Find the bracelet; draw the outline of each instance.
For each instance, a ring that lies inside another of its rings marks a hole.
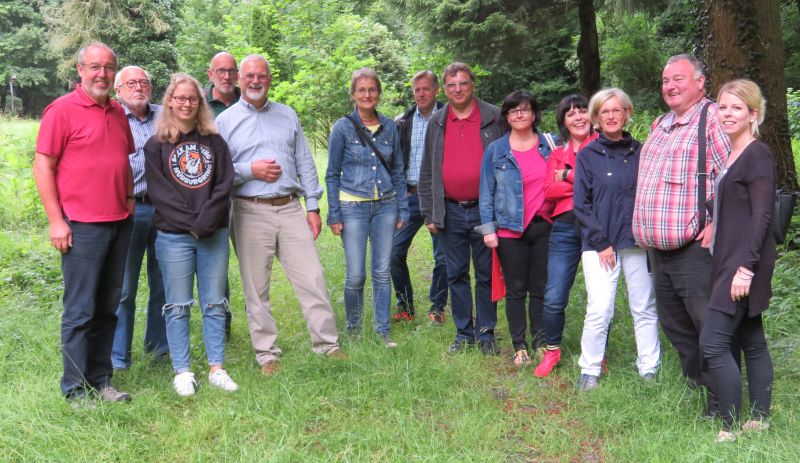
[[[740,268],[737,268],[737,273],[741,273],[741,274],[746,276],[753,277],[754,273],[753,272],[749,272]]]

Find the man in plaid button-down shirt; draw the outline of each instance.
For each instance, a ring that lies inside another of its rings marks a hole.
[[[705,95],[705,79],[702,62],[689,55],[677,55],[668,60],[662,74],[662,95],[671,111],[654,122],[650,135],[642,148],[633,221],[633,235],[640,246],[653,249],[653,270],[659,319],[666,335],[678,352],[684,374],[692,384],[708,386],[712,384],[699,347],[699,338],[711,291],[711,256],[708,249],[712,234],[709,213],[704,223],[699,223],[698,203],[698,125],[703,108],[709,100]],[[714,179],[724,165],[731,147],[718,122],[716,104],[708,107],[706,127],[706,198],[712,198]],[[714,415],[719,405],[710,390],[707,415]]]

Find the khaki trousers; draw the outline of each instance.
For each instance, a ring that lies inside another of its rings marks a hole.
[[[273,258],[277,256],[300,304],[310,334],[313,352],[324,354],[338,348],[338,334],[334,313],[330,303],[322,268],[304,210],[297,198],[282,206],[254,203],[234,197],[232,214],[233,232],[245,298],[248,325],[257,361],[261,364],[276,360],[281,351],[275,344],[278,333],[269,298],[270,281]]]

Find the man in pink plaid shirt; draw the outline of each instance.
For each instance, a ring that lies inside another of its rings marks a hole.
[[[690,55],[675,55],[668,60],[662,74],[662,95],[671,111],[655,121],[641,152],[638,182],[632,226],[634,237],[639,245],[653,250],[653,270],[658,314],[663,331],[678,352],[683,372],[691,384],[709,387],[712,383],[699,346],[699,338],[711,291],[711,256],[708,249],[712,236],[710,212],[706,214],[706,220],[701,224],[698,209],[698,126],[703,109],[710,101],[705,95],[705,79],[702,62]],[[706,126],[706,199],[712,198],[714,180],[724,165],[731,147],[718,122],[716,103],[708,107]],[[705,416],[713,417],[720,407],[710,389]]]

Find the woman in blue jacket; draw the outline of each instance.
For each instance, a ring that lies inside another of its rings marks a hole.
[[[532,350],[536,350],[543,341],[543,297],[547,274],[548,241],[551,225],[550,214],[553,204],[545,199],[544,190],[547,158],[555,145],[553,136],[539,132],[536,127],[541,120],[541,110],[533,96],[528,91],[514,91],[506,97],[501,107],[500,124],[510,131],[487,146],[482,163],[479,202],[482,225],[476,228],[484,237],[485,246],[496,248],[506,285],[506,311],[511,339],[515,353],[513,359],[514,365],[526,365],[531,363],[527,348],[526,333],[529,318],[532,337]]]
[[[579,361],[581,372],[578,388],[583,392],[597,387],[606,346],[609,326],[614,310],[616,291],[620,271],[624,272],[638,352],[637,365],[639,373],[645,380],[654,377],[660,363],[660,350],[653,284],[648,268],[646,252],[635,244],[631,227],[641,144],[623,129],[633,111],[631,100],[625,92],[616,87],[600,91],[591,98],[589,108],[591,121],[600,134],[598,138],[581,150],[577,156],[574,191],[574,212],[581,226],[582,242],[582,263],[587,293],[587,306],[581,343],[581,355]]]
[[[326,178],[328,206],[328,224],[334,234],[341,235],[346,257],[346,278],[344,292],[347,331],[353,335],[360,331],[364,301],[363,292],[366,277],[365,264],[367,240],[371,244],[372,302],[375,320],[374,328],[386,347],[397,347],[389,335],[389,325],[391,298],[390,271],[390,257],[394,231],[408,221],[408,212],[404,166],[398,131],[393,120],[377,113],[376,109],[381,93],[381,83],[375,71],[369,68],[362,68],[352,73],[350,95],[356,107],[352,114],[337,121],[332,130],[329,142],[329,156]]]

